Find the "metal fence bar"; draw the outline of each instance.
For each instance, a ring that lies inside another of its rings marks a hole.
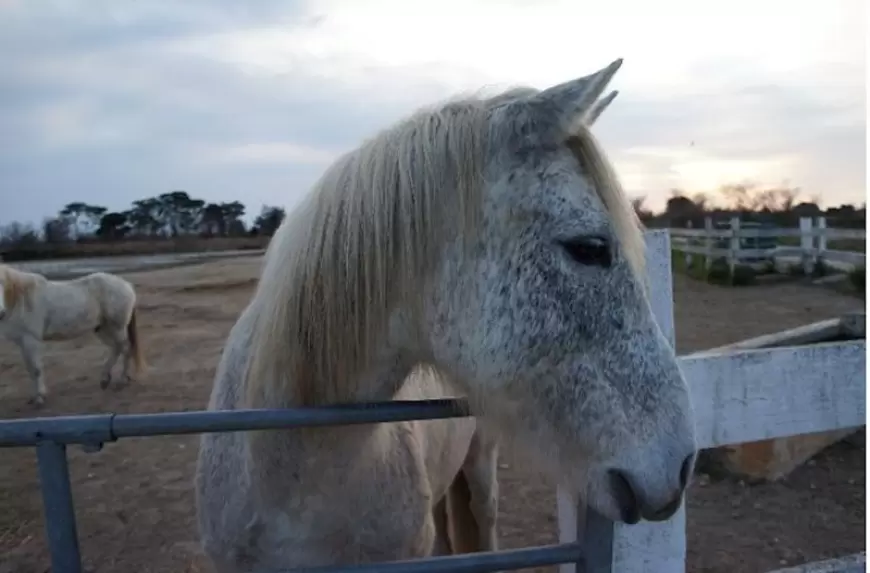
[[[216,432],[262,430],[463,417],[469,415],[467,404],[462,398],[339,405],[312,408],[182,412],[118,415],[110,414],[50,417],[0,421],[0,447],[36,446],[48,539],[53,573],[81,573],[82,567],[66,451],[66,444],[96,445],[126,437],[139,437]],[[583,564],[583,548],[577,543],[556,545],[492,552],[448,556],[365,565],[295,569],[294,573],[441,573],[480,573],[574,562]]]
[[[44,507],[45,525],[50,551],[52,573],[81,573],[81,559],[77,534],[76,519],[70,482],[66,446],[63,444],[50,441],[44,441],[36,445],[39,474]]]
[[[584,573],[609,573],[613,572],[615,542],[614,529],[611,522],[587,506],[582,516],[582,532],[579,536],[583,541],[583,548],[582,559],[577,561],[577,571]],[[580,529],[581,524],[578,524],[578,534]]]
[[[469,416],[469,412],[465,401],[454,399],[436,399],[438,400],[396,401],[287,409],[261,409],[226,411],[210,411],[120,415],[113,417],[112,432],[116,438],[235,431],[261,430],[394,422],[428,419],[438,419]]]
[[[483,573],[559,564],[566,562],[581,562],[582,547],[575,543],[528,548],[446,556],[420,559],[349,566],[330,566],[289,570],[282,573]]]
[[[47,417],[0,421],[0,447],[21,446],[34,446],[47,440],[65,444],[95,444],[111,442],[124,437],[138,437],[218,432],[280,429],[449,418],[469,416],[466,400],[460,399],[438,399],[434,400],[399,401],[325,406],[307,408],[177,412],[149,414],[111,414]]]

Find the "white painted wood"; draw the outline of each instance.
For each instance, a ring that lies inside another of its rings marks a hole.
[[[801,259],[805,274],[809,276],[812,272],[813,261],[812,257],[813,247],[813,226],[811,217],[801,217],[799,224],[801,232],[800,246],[801,250]]]
[[[732,217],[730,223],[731,233],[729,248],[728,263],[730,271],[731,281],[733,284],[733,279],[735,268],[739,260],[741,254],[740,227],[740,217]]]
[[[843,239],[864,239],[866,235],[866,230],[855,229],[829,228],[825,225],[824,230],[813,229],[808,232],[797,228],[741,228],[741,237],[757,237],[761,238],[772,237],[800,237],[807,234],[812,236],[823,234],[828,240]],[[706,228],[702,229],[675,228],[671,229],[672,236],[695,238],[701,239],[706,237],[721,238],[728,238],[732,235],[730,229],[715,229],[711,226],[708,232]],[[819,218],[827,220],[824,216]]]
[[[680,366],[690,387],[695,410],[699,447],[703,448],[860,426],[865,423],[866,340],[733,351],[726,354],[709,352],[680,357]],[[561,490],[557,494],[560,535],[561,542],[572,542],[583,536],[595,540],[594,559],[585,573],[685,573],[686,537],[684,508],[667,522],[654,524],[643,522],[633,526],[603,522],[600,517],[588,514]],[[652,310],[665,336],[674,344],[673,293],[669,234],[666,229],[646,232],[648,277]],[[560,573],[580,573],[574,564],[560,566]]]
[[[579,507],[564,491],[557,491],[557,508],[561,542],[566,543],[577,540],[579,534],[593,535],[600,544],[610,539],[613,558],[612,573],[684,573],[686,548],[684,508],[680,510],[671,520],[653,525],[644,522],[631,526],[595,520],[589,527],[612,528],[610,532],[590,531],[584,532],[579,524],[586,523],[585,507]],[[652,230],[646,232],[646,261],[650,306],[663,333],[673,346],[675,342],[673,302],[673,280],[671,268],[670,237],[668,230]],[[562,564],[559,573],[580,573],[574,564]],[[586,573],[599,573],[605,571],[604,567],[595,569],[596,563],[588,563]],[[599,549],[598,553],[608,553]]]
[[[647,278],[649,286],[649,295],[652,311],[660,328],[673,347],[675,343],[673,286],[673,277],[671,263],[671,253],[670,236],[667,230],[653,230],[645,232]]]
[[[714,228],[712,216],[705,216],[705,230],[707,234],[703,246],[705,250],[704,254],[705,276],[709,276],[710,269],[712,268],[713,258],[713,252],[714,241],[713,236]]]
[[[683,249],[685,257],[685,269],[691,269],[693,259],[692,252],[686,249]],[[686,225],[687,229],[691,229],[693,226],[692,220],[688,220]]]
[[[865,423],[866,340],[802,346],[741,351],[723,355],[694,355],[681,358],[681,368],[689,383],[696,416],[696,429],[700,448],[705,448],[787,436],[861,426]]]
[[[866,555],[864,551],[859,553],[843,557],[809,563],[792,567],[778,569],[768,573],[864,573],[866,570]]]
[[[800,246],[781,246],[771,249],[735,249],[734,241],[735,233],[734,229],[713,229],[712,218],[708,216],[705,220],[705,229],[684,228],[670,228],[672,248],[684,254],[688,260],[696,255],[703,255],[709,265],[714,257],[726,257],[730,263],[739,261],[746,258],[765,258],[777,261],[793,259],[803,267],[807,273],[811,272],[816,259],[822,257],[828,266],[847,272],[858,266],[865,266],[865,253],[857,251],[829,250],[827,246],[829,240],[840,239],[863,239],[867,236],[865,230],[828,228],[825,217],[812,218],[808,217],[802,218],[799,228],[751,228],[739,227],[739,238],[786,237],[798,237],[801,241]],[[715,239],[730,238],[728,248],[715,247]]]
[[[704,355],[729,353],[735,351],[788,346],[795,346],[828,342],[834,337],[847,336],[854,338],[866,338],[866,315],[864,311],[847,313],[839,317],[816,322],[790,329],[743,340],[738,342],[692,353],[688,357],[696,357]]]
[[[817,244],[817,249],[816,254],[817,260],[822,261],[826,258],[827,243],[826,226],[826,217],[816,217],[816,228],[817,234],[816,238]]]

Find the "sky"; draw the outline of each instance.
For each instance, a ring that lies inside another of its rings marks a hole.
[[[674,187],[697,193],[735,182],[797,186],[826,205],[866,200],[865,11],[863,0],[808,2],[772,0],[595,0],[352,0],[231,2],[227,0],[0,0],[0,225],[15,220],[37,223],[73,200],[124,210],[134,200],[180,189],[208,201],[241,200],[253,216],[266,204],[292,208],[335,157],[417,108],[462,92],[527,85],[540,89],[593,72],[620,56],[625,62],[611,84],[621,92],[594,127],[629,193],[660,209]]]

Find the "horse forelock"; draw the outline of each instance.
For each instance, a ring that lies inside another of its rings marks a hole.
[[[420,284],[437,263],[442,246],[455,237],[470,239],[477,225],[488,141],[488,99],[468,97],[423,110],[385,130],[335,161],[324,173],[300,205],[291,212],[270,243],[253,303],[257,310],[246,379],[248,405],[255,406],[286,404],[310,405],[351,400],[354,380],[386,333],[392,309],[400,301],[413,306],[419,299]]]

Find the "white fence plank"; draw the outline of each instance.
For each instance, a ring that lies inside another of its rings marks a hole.
[[[560,529],[560,541],[565,543],[575,541],[580,535],[592,544],[588,546],[586,573],[684,573],[686,549],[684,505],[669,521],[652,524],[644,522],[631,526],[609,522],[595,515],[585,515],[586,507],[580,507],[562,491],[557,491],[557,506]],[[646,262],[650,304],[657,322],[663,333],[673,347],[675,340],[673,304],[673,278],[671,270],[670,237],[667,229],[646,231]],[[580,573],[574,564],[560,565],[560,573]]]
[[[829,240],[857,239],[855,240],[865,239],[866,231],[859,229],[852,229],[832,228],[826,227],[802,230],[798,228],[741,228],[740,235],[744,238],[761,238],[800,237],[804,235],[818,236],[823,235]],[[720,238],[731,238],[731,229],[671,228],[673,236],[692,238],[703,238],[707,237]]]
[[[866,573],[866,556],[864,551],[852,555],[785,568],[779,569],[768,573]]]
[[[699,447],[703,448],[860,426],[865,423],[866,342],[862,340],[770,349],[750,350],[719,355],[701,353],[681,358],[681,368],[690,385],[696,419]]]
[[[840,239],[866,239],[865,230],[828,228],[826,217],[802,217],[798,228],[756,228],[743,226],[737,218],[732,218],[729,230],[713,228],[712,216],[705,219],[705,229],[684,228],[670,228],[673,249],[685,254],[687,266],[696,255],[704,256],[708,268],[714,258],[724,257],[731,266],[745,259],[767,259],[773,261],[794,258],[802,265],[806,274],[811,273],[816,262],[823,261],[825,265],[847,272],[857,267],[864,266],[866,257],[863,249],[855,251],[834,250],[828,249],[828,241]],[[780,246],[761,248],[742,248],[745,239],[799,237],[801,246]]]
[[[699,447],[703,448],[860,426],[865,420],[866,340],[781,348],[738,351],[726,354],[699,353],[679,358],[680,366],[690,387],[695,413]],[[631,526],[611,523],[581,508],[561,490],[557,492],[560,541],[570,542],[583,538],[595,546],[587,546],[587,573],[685,573],[686,539],[685,503],[670,521],[653,524],[644,522]],[[674,344],[673,295],[670,250],[670,236],[667,229],[646,232],[648,277],[650,303],[658,324],[667,338]],[[580,573],[572,563],[560,566],[561,573]]]
[[[686,550],[685,519],[685,503],[669,521],[652,524],[644,521],[635,525],[614,524],[613,573],[684,573]],[[646,260],[648,277],[651,286],[650,301],[653,313],[663,333],[673,347],[675,343],[675,334],[672,263],[670,253],[670,234],[659,231],[648,231],[646,235],[647,253]]]

